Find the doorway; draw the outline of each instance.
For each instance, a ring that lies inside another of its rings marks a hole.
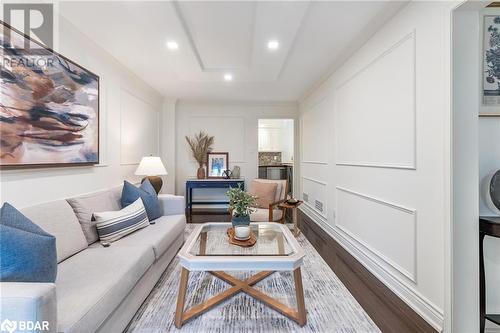
[[[459,333],[477,332],[480,326],[479,277],[479,216],[489,216],[496,215],[485,204],[484,182],[490,172],[500,169],[500,151],[499,147],[500,127],[500,116],[481,116],[491,112],[500,114],[500,103],[488,101],[484,81],[489,82],[484,74],[488,66],[484,59],[485,51],[490,43],[487,33],[489,28],[487,18],[500,17],[500,8],[494,7],[485,8],[489,3],[477,1],[467,1],[453,11],[452,21],[452,180],[451,271],[451,331]],[[500,243],[492,239],[486,239],[484,249],[486,272],[486,313],[500,313],[500,295],[496,287],[500,274]],[[499,327],[487,321],[486,329],[495,330]]]
[[[263,179],[284,179],[288,180],[288,195],[293,197],[294,180],[294,161],[295,145],[294,138],[295,128],[294,119],[258,119],[258,178]]]

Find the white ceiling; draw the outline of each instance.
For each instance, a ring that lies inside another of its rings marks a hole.
[[[386,1],[340,1],[322,2],[294,1],[261,2],[237,1],[227,2],[113,1],[72,1],[59,3],[59,10],[64,17],[162,94],[181,99],[265,101],[297,101],[317,82],[342,61],[348,54],[370,37],[383,22],[403,6],[404,2]],[[267,42],[272,39],[279,40],[280,46],[277,51],[268,51]],[[175,40],[180,48],[174,52],[165,47],[168,40]],[[223,77],[226,72],[233,75],[233,82],[224,82]]]

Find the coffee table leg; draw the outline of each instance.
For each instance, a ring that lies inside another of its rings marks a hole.
[[[300,267],[296,269],[295,269],[293,273],[294,273],[294,277],[296,293],[296,297],[298,314],[298,322],[301,327],[305,325],[307,320],[306,317],[306,313],[304,296],[302,280],[301,275],[301,271]]]
[[[181,269],[181,277],[179,286],[179,290],[175,315],[175,325],[177,328],[181,328],[183,321],[182,319],[184,311],[185,299],[187,287],[187,284],[189,276],[189,271],[183,267]]]

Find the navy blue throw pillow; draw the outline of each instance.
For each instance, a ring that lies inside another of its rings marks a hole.
[[[56,238],[43,230],[29,219],[8,203],[4,203],[0,210],[0,277],[0,281],[5,282],[55,282],[57,270]]]
[[[124,181],[121,200],[122,208],[126,207],[136,201],[140,197],[142,200],[149,220],[152,221],[160,217],[161,215],[161,211],[160,206],[156,192],[151,184],[149,180],[146,179],[139,188],[128,182]]]

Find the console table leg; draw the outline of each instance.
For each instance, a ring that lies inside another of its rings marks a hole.
[[[175,315],[175,326],[180,329],[183,323],[183,317],[184,311],[185,299],[187,288],[187,284],[189,276],[189,271],[183,267],[181,269],[181,277],[179,287],[179,291]]]
[[[190,202],[189,206],[189,210],[190,214],[192,214],[193,198],[192,196],[193,190],[191,187],[189,190],[189,202]]]

